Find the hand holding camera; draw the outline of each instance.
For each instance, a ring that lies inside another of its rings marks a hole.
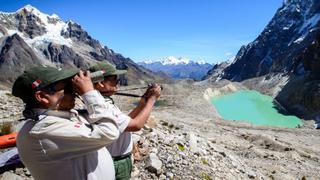
[[[145,99],[154,98],[155,98],[156,101],[159,97],[160,97],[162,88],[161,86],[155,83],[150,83],[152,84],[148,84],[148,88],[144,94],[143,96]]]

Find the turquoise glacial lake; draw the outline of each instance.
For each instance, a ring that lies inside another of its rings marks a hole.
[[[227,120],[244,121],[248,122],[254,125],[263,125],[293,128],[303,124],[301,120],[295,116],[290,115],[286,115],[279,113],[273,101],[272,97],[262,94],[256,91],[247,90],[243,91],[238,91],[234,93],[229,94],[215,97],[212,98],[212,103],[216,108],[221,117]]]

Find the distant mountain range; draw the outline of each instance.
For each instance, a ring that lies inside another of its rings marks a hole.
[[[86,68],[91,64],[98,61],[108,61],[115,65],[120,69],[128,69],[127,77],[123,81],[124,84],[138,84],[146,82],[158,81],[167,81],[167,79],[162,78],[150,71],[138,65],[129,58],[125,58],[120,54],[107,47],[102,45],[98,40],[94,39],[78,24],[72,21],[63,22],[56,14],[50,15],[45,14],[33,7],[28,5],[12,13],[0,12],[0,70],[1,74],[0,78],[0,82],[9,85],[14,81],[16,77],[26,69],[33,66],[40,65],[46,65],[67,68],[71,67]]]
[[[162,73],[166,74],[171,77],[176,79],[189,78],[196,80],[201,80],[213,66],[212,64],[206,63],[203,61],[194,62],[186,58],[179,57],[179,58],[171,56],[166,58],[154,61],[146,61],[138,63],[140,65],[154,72],[158,73]]]
[[[276,76],[281,77],[285,80],[286,84],[279,85],[279,91],[275,98],[285,106],[292,112],[306,114],[311,116],[320,115],[320,35],[320,0],[285,0],[269,23],[260,35],[252,42],[247,45],[241,47],[234,60],[223,69],[218,71],[213,68],[207,76],[206,79],[228,79],[234,81],[241,81],[257,77],[265,77],[264,83]]]

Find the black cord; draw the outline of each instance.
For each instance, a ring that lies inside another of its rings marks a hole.
[[[150,86],[145,86],[147,87],[141,87],[128,89],[122,89],[117,91],[128,91],[132,90],[145,89],[149,87]]]
[[[135,97],[141,97],[143,96],[134,94],[126,93],[118,93],[118,92],[113,95],[116,95],[124,96]]]

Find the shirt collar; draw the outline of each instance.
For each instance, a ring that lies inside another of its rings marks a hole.
[[[73,116],[76,115],[77,117],[78,113],[77,111],[73,109],[69,111],[56,110],[40,109],[33,109],[34,113],[38,115],[38,116],[43,115],[51,116],[55,116],[63,118],[67,118],[68,119]]]

